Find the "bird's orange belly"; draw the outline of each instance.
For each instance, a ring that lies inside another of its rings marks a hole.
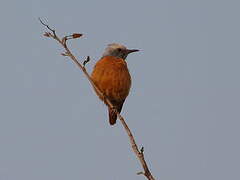
[[[131,85],[131,78],[127,68],[124,64],[118,64],[116,65],[112,64],[112,68],[111,65],[110,65],[103,67],[99,66],[95,67],[95,68],[92,74],[92,78],[94,82],[104,95],[112,101],[116,101],[116,102],[120,101],[124,101],[128,95]]]
[[[121,101],[125,99],[128,96],[131,84],[131,80],[130,76],[128,72],[114,71],[116,72],[111,71],[109,72],[103,72],[103,75],[98,78],[94,79],[96,80],[94,81],[101,91],[111,100],[117,101]]]

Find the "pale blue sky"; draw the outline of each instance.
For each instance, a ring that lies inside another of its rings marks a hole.
[[[0,180],[65,180],[88,179],[112,180],[129,179],[140,180],[145,178],[135,174],[142,169],[131,149],[126,135],[120,123],[112,127],[108,124],[106,107],[98,100],[85,77],[69,59],[61,56],[62,48],[55,42],[42,36],[45,30],[38,21],[38,16],[44,19],[62,35],[78,32],[84,33],[85,37],[71,42],[70,46],[77,57],[81,60],[89,54],[93,60],[86,67],[91,72],[93,66],[100,57],[107,44],[114,42],[121,43],[130,48],[139,48],[141,52],[130,55],[127,60],[133,81],[131,92],[124,106],[122,113],[133,132],[139,146],[144,145],[146,159],[154,176],[160,180],[211,180],[240,179],[240,144],[239,140],[240,114],[240,70],[240,21],[240,1],[206,0],[187,0],[135,1],[126,0],[116,1],[99,0],[91,1],[71,0],[67,1],[27,0],[23,1],[11,0],[1,0],[0,5],[1,34],[0,91]]]

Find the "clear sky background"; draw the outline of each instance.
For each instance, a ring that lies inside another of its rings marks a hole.
[[[142,169],[130,147],[127,135],[119,122],[111,128],[108,122],[107,108],[98,100],[83,74],[68,58],[59,55],[64,51],[55,41],[42,37],[45,29],[36,18],[40,17],[47,21],[61,36],[76,32],[84,33],[84,37],[71,42],[70,46],[76,56],[82,61],[89,54],[92,60],[87,66],[89,72],[100,57],[107,44],[115,42],[123,44],[130,48],[139,48],[141,52],[129,55],[127,61],[133,80],[131,92],[124,106],[122,113],[133,132],[139,146],[144,146],[146,159],[153,174],[159,180],[213,180],[240,179],[240,144],[239,140],[240,114],[240,20],[240,1],[228,0],[176,0],[136,1],[124,0],[119,1],[107,0],[92,1],[70,0],[66,1],[32,0],[19,1],[15,0],[1,0],[0,5],[1,36],[0,85],[0,180],[74,180],[85,179],[116,180],[127,179],[142,180],[146,178],[135,175]]]

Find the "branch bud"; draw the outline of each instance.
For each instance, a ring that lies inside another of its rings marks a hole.
[[[81,38],[79,37],[83,36],[83,34],[75,33],[73,35],[72,33],[72,38],[74,39],[77,38]]]
[[[46,37],[51,37],[51,33],[49,32],[45,32],[43,35]]]

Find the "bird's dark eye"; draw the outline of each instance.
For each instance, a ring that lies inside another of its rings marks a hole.
[[[117,51],[120,52],[121,50],[121,48],[118,48]]]

